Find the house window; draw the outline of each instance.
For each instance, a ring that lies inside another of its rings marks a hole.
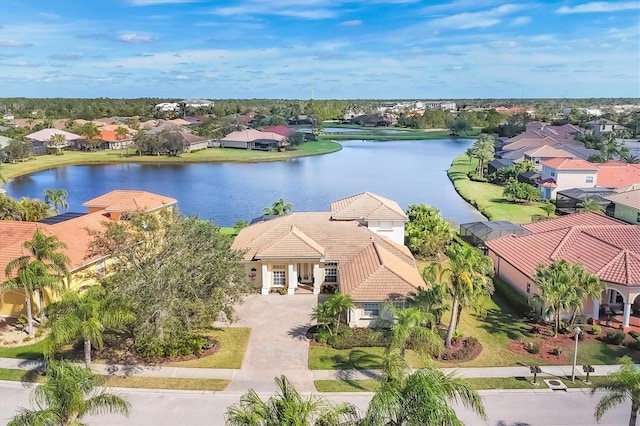
[[[336,283],[337,281],[337,262],[326,262],[325,265],[325,282],[332,283]]]
[[[585,182],[588,183],[593,183],[593,176],[587,176]]]
[[[555,172],[551,172],[550,174],[553,178],[555,176]]]
[[[285,286],[286,280],[286,272],[284,271],[273,271],[273,286]]]
[[[638,214],[637,212],[637,217],[636,222],[639,223],[640,223],[640,211]]]
[[[531,288],[531,284],[529,283],[527,283],[527,287],[526,290],[527,294],[530,294]]]
[[[379,316],[379,303],[364,303],[363,305],[364,317],[374,318]]]

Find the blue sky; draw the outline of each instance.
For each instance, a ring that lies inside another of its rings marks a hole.
[[[0,97],[101,97],[310,98],[312,86],[315,98],[457,98],[552,97],[640,97],[640,1],[540,1],[514,0],[510,2],[487,0],[426,1],[412,0],[201,0],[0,0]]]

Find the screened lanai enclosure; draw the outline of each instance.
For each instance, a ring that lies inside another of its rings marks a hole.
[[[474,246],[479,247],[483,247],[486,241],[504,236],[509,234],[522,235],[530,233],[526,229],[519,225],[508,221],[479,221],[460,225],[460,235],[462,239]]]
[[[594,199],[606,210],[611,202],[603,197],[616,193],[612,188],[596,187],[593,188],[577,188],[558,191],[556,197],[556,208],[559,213],[566,214],[575,213],[579,211],[579,207],[578,204],[588,199]]]

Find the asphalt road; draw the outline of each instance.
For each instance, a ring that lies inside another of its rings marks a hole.
[[[594,407],[599,399],[599,395],[592,397],[587,391],[573,390],[569,392],[542,390],[540,391],[485,391],[481,392],[489,420],[485,422],[462,407],[457,408],[460,418],[468,425],[515,426],[539,425],[552,426],[577,425],[581,426],[598,425],[593,416]],[[128,398],[133,408],[129,417],[107,415],[85,419],[92,425],[223,425],[225,408],[239,400],[240,393],[230,392],[207,392],[119,389],[118,392]],[[17,407],[29,407],[29,388],[20,383],[0,381],[0,421],[3,425],[14,415]],[[628,424],[630,404],[627,403],[610,411],[599,424],[603,426],[619,426]],[[348,401],[365,410],[371,396],[369,393],[349,393],[347,394],[324,394],[331,402]]]

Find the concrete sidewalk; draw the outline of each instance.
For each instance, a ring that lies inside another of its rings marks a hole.
[[[101,374],[132,375],[144,377],[165,377],[211,379],[224,379],[233,380],[240,370],[228,369],[189,368],[166,366],[122,365],[92,364],[93,370]],[[271,382],[273,377],[283,374],[294,379],[296,375],[305,374],[311,374],[313,380],[357,380],[378,379],[381,374],[381,370],[311,370],[289,369],[268,369]],[[511,367],[448,368],[442,369],[446,373],[450,373],[463,378],[498,378],[531,376],[528,365]],[[0,358],[0,368],[28,370],[43,369],[44,363],[40,360],[36,361],[6,358]],[[542,372],[538,375],[545,376],[571,376],[572,365],[563,366],[541,366]],[[604,376],[619,370],[620,365],[595,365],[592,376]],[[581,377],[585,375],[582,370],[582,365],[577,365],[576,370],[576,376]]]

